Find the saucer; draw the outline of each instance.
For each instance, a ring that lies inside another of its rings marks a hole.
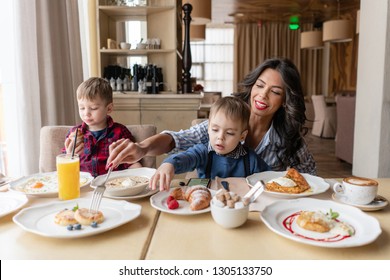
[[[347,202],[345,198],[337,195],[334,192],[332,195],[332,199],[337,202],[349,205],[354,206],[364,211],[376,211],[385,208],[389,203],[387,199],[385,197],[378,195],[376,197],[371,203],[365,205],[359,204],[355,204]]]

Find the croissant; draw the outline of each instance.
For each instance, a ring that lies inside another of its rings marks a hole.
[[[187,200],[190,204],[190,209],[194,211],[201,210],[206,208],[209,207],[211,199],[212,199],[210,191],[205,187],[200,185],[195,185],[197,186],[193,186],[186,188],[176,188],[169,194],[172,196],[176,199],[179,200]]]

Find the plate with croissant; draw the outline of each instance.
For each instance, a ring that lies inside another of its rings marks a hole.
[[[182,187],[172,188],[169,192],[167,191],[159,192],[150,198],[151,205],[158,210],[168,213],[179,215],[194,215],[203,213],[210,212],[210,202],[212,198],[215,193],[215,191],[200,185],[188,187]]]
[[[281,198],[294,198],[310,196],[319,194],[324,192],[328,190],[330,186],[324,179],[319,177],[304,173],[299,173],[295,168],[291,168],[286,171],[279,172],[273,171],[269,171],[258,173],[251,175],[246,178],[248,185],[252,187],[260,180],[264,181],[266,187],[264,192],[270,195]]]

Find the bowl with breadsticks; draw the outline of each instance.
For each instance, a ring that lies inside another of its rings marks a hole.
[[[244,224],[248,217],[250,198],[242,198],[238,195],[233,192],[226,191],[225,189],[221,189],[217,191],[210,204],[211,208],[211,213],[213,218],[216,223],[225,228],[236,228]]]

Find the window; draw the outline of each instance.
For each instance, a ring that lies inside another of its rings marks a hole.
[[[205,91],[221,91],[223,96],[230,95],[233,91],[233,68],[234,28],[230,26],[222,27],[206,27],[206,40],[202,42],[191,42],[192,65],[191,72],[191,76],[196,78],[198,84],[203,85]]]

